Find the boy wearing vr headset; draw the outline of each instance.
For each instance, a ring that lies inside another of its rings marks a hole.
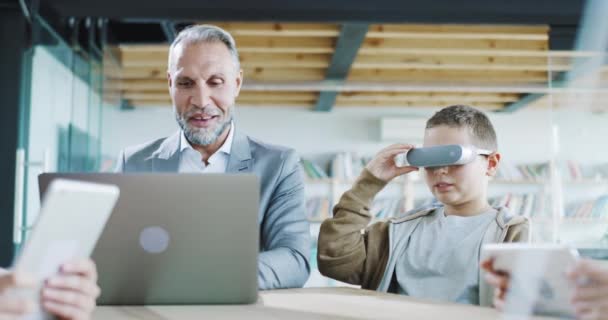
[[[439,155],[414,157],[408,166],[400,167],[395,163],[414,146],[406,144],[394,144],[380,151],[366,167],[349,191],[344,194],[333,210],[334,216],[321,225],[318,244],[318,264],[320,272],[328,277],[374,290],[409,295],[415,297],[487,306],[491,306],[493,290],[481,280],[479,265],[481,246],[486,243],[528,241],[529,223],[524,217],[511,215],[505,208],[492,208],[487,199],[488,180],[496,173],[501,156],[497,151],[497,140],[493,126],[485,114],[471,107],[457,105],[442,109],[427,121],[424,138],[424,148],[444,146],[457,147],[465,154],[474,155],[455,159]],[[420,169],[430,190],[439,203],[414,210],[403,215],[369,225],[371,219],[370,208],[373,198],[393,178]]]

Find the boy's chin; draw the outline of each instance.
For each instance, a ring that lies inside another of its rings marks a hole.
[[[437,194],[439,195],[435,195],[436,199],[444,205],[449,206],[456,206],[460,204],[462,202],[460,198],[455,195],[451,194]]]

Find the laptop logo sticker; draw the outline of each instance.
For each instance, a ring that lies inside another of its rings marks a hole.
[[[141,246],[146,252],[156,254],[164,252],[167,248],[169,244],[170,240],[169,234],[166,230],[162,228],[157,226],[149,227],[143,229],[140,234],[139,239]]]

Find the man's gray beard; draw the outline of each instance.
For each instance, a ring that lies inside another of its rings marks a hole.
[[[233,118],[232,113],[230,115],[226,120],[215,128],[203,129],[202,128],[194,129],[189,126],[186,120],[181,117],[176,111],[175,116],[177,121],[185,136],[190,143],[198,145],[207,146],[212,144],[216,142],[225,129],[230,125]]]

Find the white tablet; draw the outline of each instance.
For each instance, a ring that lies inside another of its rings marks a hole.
[[[511,276],[510,286],[506,298],[505,312],[523,314],[534,313],[538,314],[574,317],[574,310],[570,302],[574,287],[565,274],[576,264],[579,257],[578,252],[574,249],[563,245],[549,244],[505,243],[503,244],[487,244],[482,247],[482,261],[490,257],[494,259],[494,269],[508,272]]]
[[[12,268],[24,271],[35,277],[39,284],[35,290],[20,291],[14,293],[30,297],[38,302],[43,280],[57,273],[61,264],[73,259],[89,257],[117,201],[119,194],[118,186],[62,180],[55,180],[50,187],[42,201],[39,217],[28,239],[14,264]],[[46,315],[39,313],[28,316],[28,319],[45,319]]]

